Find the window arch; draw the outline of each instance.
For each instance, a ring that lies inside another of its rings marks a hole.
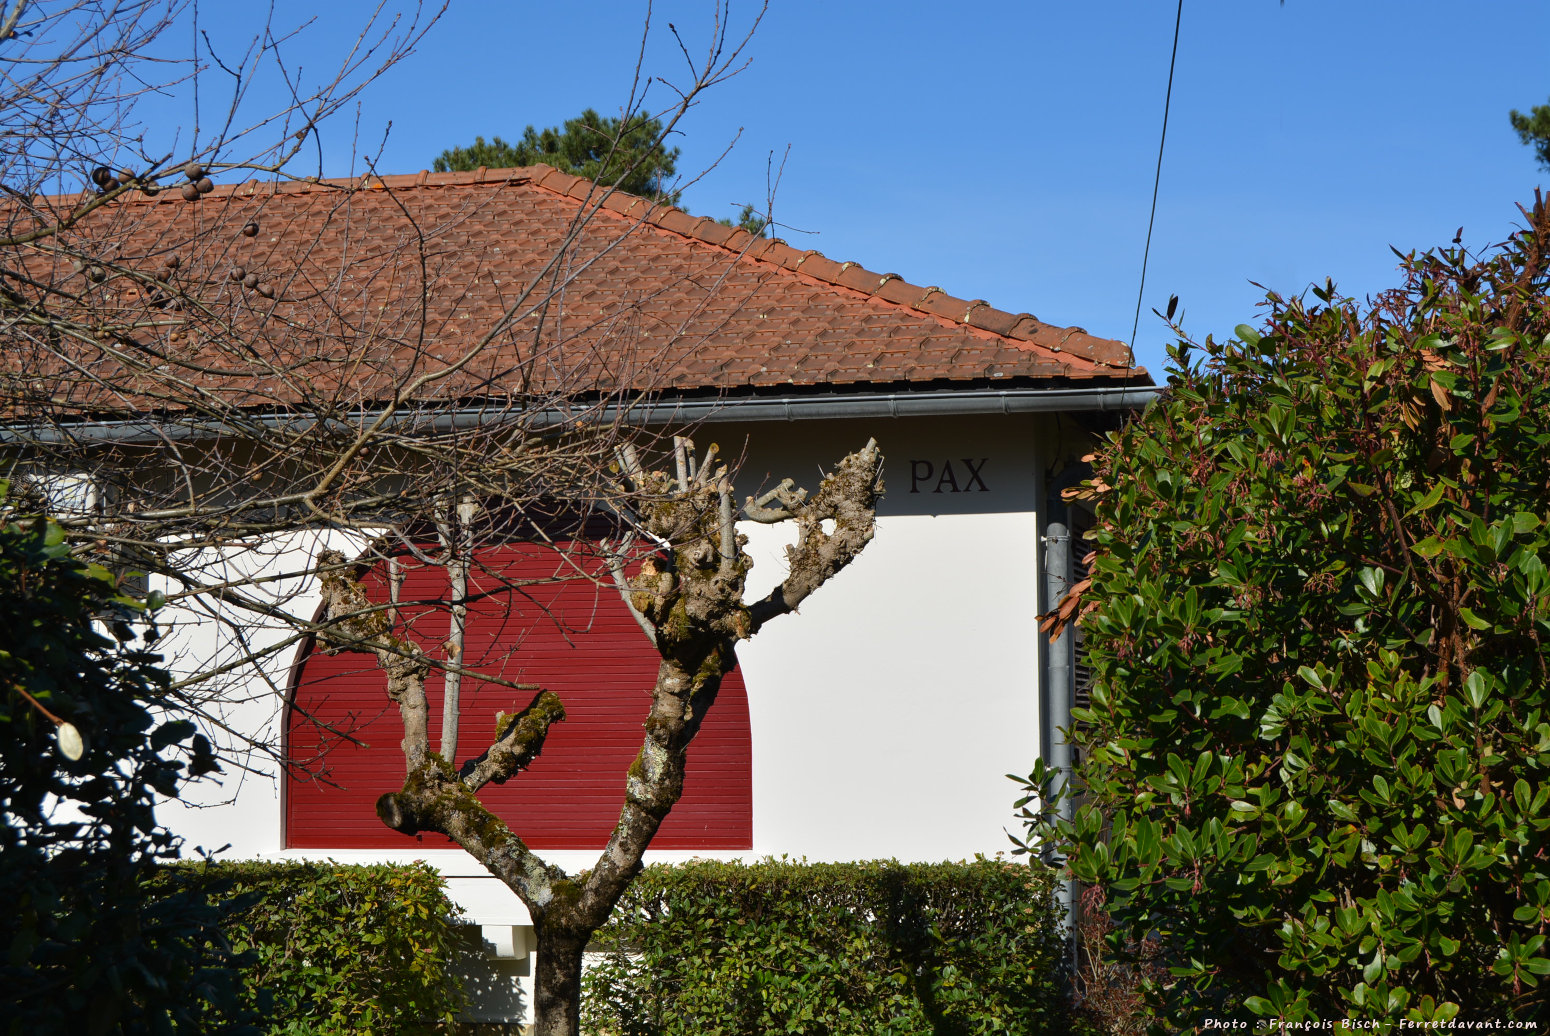
[[[477,550],[471,576],[465,655],[469,668],[555,691],[566,705],[567,719],[551,729],[543,752],[530,768],[505,784],[486,786],[480,798],[534,849],[600,849],[617,821],[628,767],[638,750],[659,660],[613,586],[576,576],[578,564],[596,574],[607,570],[572,551],[527,542]],[[377,797],[402,785],[401,721],[373,656],[359,653],[328,654],[312,643],[304,644],[292,669],[286,722],[285,845],[308,849],[405,848],[406,837],[385,827],[374,814]],[[738,669],[729,673],[690,751],[684,794],[653,840],[654,849],[749,849],[752,843],[751,743],[746,692]],[[428,651],[445,642],[449,628],[446,571],[407,559],[402,560],[399,619]],[[459,763],[489,746],[497,711],[511,712],[528,704],[534,693],[465,678],[460,698]],[[428,682],[431,745],[439,744],[442,678],[434,672]],[[378,564],[361,578],[371,600],[385,604],[389,598],[386,564]],[[417,835],[425,848],[452,847],[440,834]]]

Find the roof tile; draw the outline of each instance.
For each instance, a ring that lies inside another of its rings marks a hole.
[[[970,310],[968,324],[1001,336],[1009,335],[1019,320],[1019,316],[992,308],[987,303]]]
[[[436,393],[487,391],[519,368],[551,385],[599,385],[604,377],[627,386],[711,390],[758,386],[886,383],[1141,378],[1123,344],[1063,328],[843,262],[616,191],[605,195],[586,180],[537,165],[523,169],[374,177],[364,191],[359,180],[221,185],[193,206],[173,191],[128,199],[95,225],[107,241],[122,242],[127,265],[152,267],[174,253],[184,260],[178,275],[226,285],[228,270],[238,265],[272,278],[277,297],[263,303],[237,284],[216,300],[278,356],[290,354],[316,381],[333,377],[328,358],[344,347],[323,332],[344,322],[371,343],[370,369],[334,379],[341,393],[378,394],[425,360],[412,329],[429,328],[433,350],[451,358],[490,327],[537,278],[555,275],[551,259],[585,205],[602,202],[575,242],[574,261],[560,267],[566,283],[563,320],[524,318],[458,380],[437,384]],[[270,406],[285,393],[283,379],[254,379],[217,388]],[[117,305],[135,311],[151,300],[121,292]],[[576,357],[595,357],[590,372],[573,369]],[[239,233],[249,220],[262,227],[255,239]],[[65,266],[46,276],[73,276]],[[273,329],[259,315],[274,313]]]
[[[881,275],[865,269],[854,263],[844,263],[841,267],[839,272],[835,279],[835,283],[869,294],[874,294],[881,279]]]
[[[875,290],[876,296],[890,302],[912,305],[919,299],[922,291],[920,287],[909,283],[896,274],[886,274],[881,277]]]
[[[829,259],[815,249],[802,255],[794,265],[788,267],[809,276],[833,283],[842,271],[841,264]]]
[[[692,235],[698,222],[696,218],[681,210],[675,209],[669,209],[653,218],[652,222],[663,229],[685,236]]]
[[[966,310],[967,305],[966,301],[947,294],[942,289],[932,286],[925,289],[915,308],[957,323]]]

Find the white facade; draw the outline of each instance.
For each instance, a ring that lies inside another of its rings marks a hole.
[[[1027,773],[1040,749],[1040,509],[1046,479],[1090,440],[1069,416],[1015,415],[704,424],[695,434],[701,447],[718,441],[724,455],[745,455],[739,478],[740,496],[786,477],[814,486],[820,470],[875,436],[884,451],[886,488],[874,540],[854,563],[813,595],[798,614],[780,617],[739,650],[752,731],[753,839],[751,858],[782,854],[817,861],[891,858],[912,861],[958,860],[1005,850],[1015,790],[1006,773]],[[199,807],[169,802],[160,817],[188,841],[230,859],[328,857],[344,862],[427,861],[447,876],[449,894],[485,932],[495,969],[481,978],[472,1017],[510,1018],[512,982],[525,972],[527,912],[517,898],[462,851],[295,851],[283,847],[281,788],[273,772],[246,774],[229,767],[223,785],[197,790]],[[230,722],[257,733],[283,730],[283,691],[293,650],[278,652],[230,711]],[[745,524],[752,556],[749,594],[761,596],[782,577],[787,527]],[[203,619],[175,632],[179,669],[218,657],[219,624]],[[588,867],[596,854],[572,851],[539,854],[570,871]],[[295,612],[315,608],[315,587],[280,585]],[[647,862],[668,862],[697,854],[657,852]],[[265,564],[284,565],[283,554],[266,553]],[[313,552],[316,543],[286,544]]]

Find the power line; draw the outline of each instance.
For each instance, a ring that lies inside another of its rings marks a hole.
[[[1146,274],[1160,183],[1160,179],[1167,128],[1182,13],[1183,0],[1178,0],[1175,27],[1161,134],[1159,145],[1151,207],[1132,332],[1129,344],[1131,366],[1135,361],[1135,340],[1139,325],[1139,316],[1142,304]]]

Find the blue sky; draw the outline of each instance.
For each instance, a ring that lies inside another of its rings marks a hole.
[[[680,172],[707,170],[683,195],[690,210],[721,217],[765,196],[767,157],[787,158],[773,213],[789,243],[1111,338],[1131,337],[1175,13],[1173,2],[863,2],[774,0],[749,47],[749,68],[706,96],[682,126]],[[1200,337],[1255,320],[1262,285],[1293,294],[1328,276],[1358,298],[1396,282],[1391,244],[1403,250],[1444,245],[1461,225],[1472,248],[1502,240],[1536,185],[1550,181],[1509,128],[1506,112],[1550,99],[1550,4],[1535,0],[1473,3],[1406,0],[1186,0],[1161,185],[1137,353],[1158,374],[1168,331],[1149,311],[1178,293],[1187,329]],[[456,0],[412,56],[367,90],[358,113],[324,128],[324,173],[350,173],[353,141],[381,142],[381,172],[415,172],[446,147],[560,122],[589,106],[616,112],[630,90],[647,5],[629,0],[569,4]],[[680,81],[684,63],[666,26],[672,21],[693,54],[708,42],[714,5],[706,0],[657,2],[644,62],[647,74]],[[346,48],[373,4],[335,2],[291,48],[310,76]],[[204,4],[201,25],[223,47],[249,34],[264,5]],[[276,23],[301,24],[318,6],[280,0]],[[756,6],[734,1],[731,23],[746,28]],[[666,89],[654,85],[647,106],[669,103]],[[260,88],[246,102],[254,113],[269,100]]]

